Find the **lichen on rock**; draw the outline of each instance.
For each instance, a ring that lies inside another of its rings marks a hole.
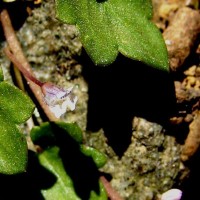
[[[103,172],[111,174],[112,178],[111,183],[114,188],[118,191],[124,199],[131,200],[150,200],[156,198],[160,194],[170,189],[175,183],[176,178],[180,175],[181,171],[184,167],[180,157],[181,146],[176,141],[174,137],[166,134],[164,128],[160,125],[156,123],[150,122],[142,118],[135,117],[133,121],[133,126],[132,141],[122,158],[120,158],[111,150],[109,146],[102,142],[102,141],[106,142],[106,138],[101,131],[94,135],[90,134],[88,140],[88,144],[98,148],[108,156],[108,163],[101,169]],[[94,139],[96,137],[99,139]]]

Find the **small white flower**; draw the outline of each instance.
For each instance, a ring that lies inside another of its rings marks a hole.
[[[162,200],[180,200],[182,196],[182,191],[178,189],[171,189],[162,194],[161,199]]]
[[[72,93],[73,87],[71,87],[67,89],[60,88],[51,83],[43,83],[45,84],[41,87],[44,95],[44,99],[46,103],[49,107],[52,112],[54,113],[57,118],[60,118],[69,108],[72,112],[74,110],[78,99],[77,96],[73,95]]]

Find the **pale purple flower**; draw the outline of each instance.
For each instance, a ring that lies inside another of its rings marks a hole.
[[[52,112],[54,113],[57,118],[60,118],[69,108],[72,112],[74,110],[78,99],[77,96],[73,95],[72,93],[73,87],[71,87],[67,89],[65,89],[58,87],[55,85],[51,83],[44,83],[41,88],[44,95],[44,99],[46,103],[49,107]]]
[[[161,199],[162,200],[180,200],[182,196],[182,191],[178,189],[171,189],[162,194]]]
[[[50,109],[55,115],[58,118],[66,112],[68,107],[70,110],[74,110],[77,100],[77,96],[73,95],[72,92],[73,87],[71,87],[67,89],[60,88],[51,83],[44,83],[39,80],[32,75],[32,73],[25,68],[16,58],[8,48],[6,48],[5,51],[6,54],[10,59],[18,68],[23,74],[25,77],[40,87],[44,96],[44,99],[46,103],[49,107]]]

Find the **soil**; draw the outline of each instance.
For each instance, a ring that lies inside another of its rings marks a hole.
[[[198,9],[198,1],[162,0],[153,0],[154,15],[153,20],[163,34],[169,54],[170,70],[168,74],[151,68],[139,62],[131,60],[120,55],[114,63],[106,67],[95,66],[84,50],[78,37],[78,32],[75,26],[61,23],[55,17],[54,0],[44,0],[38,4],[31,2],[17,2],[7,5],[13,24],[26,56],[32,67],[36,77],[42,81],[50,81],[65,88],[75,85],[74,92],[79,98],[75,111],[66,113],[61,119],[66,122],[77,122],[83,131],[85,143],[96,148],[107,155],[109,161],[100,170],[109,180],[113,187],[126,200],[149,200],[158,199],[162,193],[172,188],[178,188],[183,190],[183,200],[195,199],[198,194],[198,188],[197,183],[200,176],[199,170],[200,164],[199,146],[200,142],[200,115],[199,108],[200,86],[200,45],[199,41],[200,25],[200,13]],[[0,51],[0,61],[6,80],[14,84],[17,82],[13,77],[13,69],[6,57]],[[46,120],[38,108],[33,114],[38,124]],[[1,39],[1,48],[6,44],[2,34]],[[27,126],[23,125],[24,130],[28,134]]]

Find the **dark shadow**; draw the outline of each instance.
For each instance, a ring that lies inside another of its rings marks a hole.
[[[188,200],[195,199],[199,199],[199,185],[200,175],[199,171],[200,167],[200,149],[199,151],[195,153],[195,154],[190,160],[190,161],[185,163],[186,166],[190,169],[190,173],[188,177],[189,178],[185,178],[182,184],[178,186],[183,192],[183,196],[182,196],[181,200]]]
[[[53,145],[59,146],[60,150],[59,152],[59,156],[62,160],[66,173],[70,176],[73,183],[76,194],[80,197],[81,200],[88,200],[90,196],[92,190],[99,194],[99,181],[100,173],[97,168],[92,158],[84,155],[80,150],[79,144],[64,130],[53,123],[51,123],[52,133],[50,137],[48,133],[46,137],[41,137],[37,142],[43,149],[47,148]],[[45,200],[41,193],[41,190],[47,189],[52,187],[56,183],[57,179],[54,174],[53,174],[43,167],[39,162],[36,154],[30,151],[29,151],[27,171],[16,175],[6,175],[0,174],[0,184],[1,190],[0,199],[13,200],[11,199],[30,200]]]
[[[59,154],[62,160],[64,166],[67,173],[71,178],[73,182],[75,191],[78,196],[83,200],[88,200],[90,195],[91,190],[95,191],[98,195],[99,193],[99,176],[100,176],[97,168],[92,158],[84,155],[80,150],[79,144],[68,134],[65,132],[67,131],[60,128],[55,124],[51,123],[51,126],[54,133],[56,133],[56,143],[60,148],[60,152]]]
[[[1,190],[0,199],[13,200],[13,199],[28,200],[26,199],[33,200],[44,200],[44,199],[41,193],[41,189],[46,189],[52,187],[53,185],[56,181],[56,177],[40,165],[36,156],[34,152],[29,151],[29,158],[28,162],[27,171],[26,172],[15,175],[6,175],[0,174],[0,186]]]
[[[88,83],[89,87],[88,118],[87,129],[91,131],[97,131],[102,127],[108,139],[108,142],[113,148],[116,153],[121,156],[131,142],[132,120],[134,116],[142,117],[150,121],[160,123],[164,125],[168,120],[170,115],[172,115],[175,110],[175,102],[176,104],[175,96],[174,85],[169,73],[154,69],[151,67],[147,66],[140,62],[134,61],[123,56],[119,55],[116,61],[109,66],[103,67],[95,66],[84,51],[80,61],[83,66],[83,75]]]
[[[28,1],[16,1],[8,3],[5,3],[1,1],[0,6],[0,10],[4,9],[8,9],[7,10],[11,19],[11,22],[15,31],[19,30],[21,28],[25,21],[28,16],[27,7],[33,8],[38,6],[34,5],[34,2]],[[0,27],[0,41],[1,43],[4,39],[5,40],[1,24]]]
[[[91,157],[86,156],[81,152],[79,143],[73,139],[67,131],[67,130],[60,127],[56,124],[52,122],[46,129],[41,138],[40,135],[34,143],[38,145],[43,149],[47,149],[51,146],[59,146],[59,156],[62,160],[63,165],[67,174],[71,178],[76,193],[80,198],[82,200],[88,200],[90,196],[92,190],[99,194],[99,181],[100,173],[96,165]]]
[[[176,138],[176,142],[179,144],[183,145],[185,142],[185,138],[186,140],[189,130],[189,123],[185,122],[183,122],[179,124],[168,124],[170,125],[166,128],[168,128],[166,132],[167,135],[174,136]]]
[[[97,0],[97,3],[102,3],[108,1],[106,0]]]

